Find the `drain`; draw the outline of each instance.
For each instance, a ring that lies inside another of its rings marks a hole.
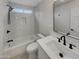
[[[59,55],[62,59],[63,57],[63,53],[59,53]]]

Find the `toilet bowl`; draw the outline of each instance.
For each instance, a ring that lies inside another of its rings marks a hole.
[[[29,56],[28,55],[28,59],[38,59],[37,52],[38,48],[38,44],[37,43],[34,43],[30,44],[27,48],[27,52]]]
[[[27,46],[26,50],[28,54],[28,59],[38,59],[38,53],[37,55],[38,51],[38,44],[35,42],[33,42]],[[38,34],[35,36],[40,37],[39,39],[46,37],[41,34]],[[36,40],[38,40],[37,38]]]

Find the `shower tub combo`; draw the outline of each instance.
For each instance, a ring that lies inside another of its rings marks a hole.
[[[11,43],[8,43],[4,45],[4,47],[3,58],[7,58],[6,59],[14,57],[23,53],[26,52],[26,47],[30,44],[38,39],[42,38],[36,35],[33,35],[31,36],[23,38],[25,37],[21,38],[14,39],[16,40]]]

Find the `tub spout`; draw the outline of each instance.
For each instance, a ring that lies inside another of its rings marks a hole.
[[[13,42],[13,40],[8,40],[7,43]]]

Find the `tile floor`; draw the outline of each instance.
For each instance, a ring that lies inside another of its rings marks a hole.
[[[28,59],[28,54],[26,53],[22,53],[24,54],[21,54],[12,58],[9,59]]]

